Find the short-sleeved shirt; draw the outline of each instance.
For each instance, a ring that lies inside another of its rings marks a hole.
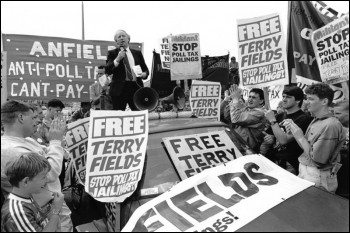
[[[327,170],[333,167],[335,162],[336,162],[340,153],[340,150],[346,138],[346,133],[341,123],[330,113],[328,113],[323,116],[314,119],[311,123],[308,128],[305,136],[311,147],[309,154],[303,153],[299,158],[299,162],[304,165],[309,166],[316,167],[321,170]]]
[[[41,232],[48,223],[48,219],[40,213],[33,200],[29,198],[20,197],[14,194],[10,193],[10,194],[2,207],[1,212],[1,232],[37,232],[35,231]]]

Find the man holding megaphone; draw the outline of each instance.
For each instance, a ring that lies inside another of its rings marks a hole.
[[[117,44],[117,48],[108,52],[106,68],[106,72],[108,75],[113,74],[112,83],[111,81],[109,93],[112,99],[113,105],[113,110],[125,110],[127,103],[132,110],[137,110],[133,100],[134,93],[139,89],[143,87],[142,79],[148,79],[149,71],[146,65],[142,54],[140,51],[134,50],[129,48],[130,39],[130,35],[123,30],[118,30],[115,34],[114,39]]]

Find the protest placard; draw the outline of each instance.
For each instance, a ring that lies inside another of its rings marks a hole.
[[[239,157],[243,156],[226,133],[225,131],[212,131],[214,132],[174,137],[167,137],[162,139],[182,180],[186,179],[205,170],[233,160]]]
[[[262,156],[256,155],[247,155],[220,166],[206,170],[201,173],[182,181],[167,192],[140,206],[134,213],[122,231],[127,232],[171,231],[176,232],[186,231],[191,232],[232,232],[240,228],[278,204],[307,188],[313,185],[311,182],[301,179],[285,170]]]
[[[188,34],[172,35],[170,43],[170,56],[171,76],[171,80],[201,79],[202,77],[201,55],[200,50],[200,41],[198,33],[191,33],[193,34]]]
[[[160,44],[160,53],[161,63],[162,69],[170,69],[170,44],[169,42],[171,38],[171,36],[167,36],[167,37],[162,38]]]
[[[349,80],[349,15],[346,15],[336,20],[335,20],[321,28],[317,30],[313,31],[311,38],[312,43],[316,57],[322,81],[328,84],[334,84],[344,82]]]
[[[59,99],[63,99],[67,102],[79,102],[90,101],[89,88],[97,78],[97,74],[98,66],[105,64],[107,57],[107,51],[115,48],[115,41],[98,41],[78,40],[65,38],[24,35],[19,35],[3,34],[4,47],[4,51],[7,51],[7,82],[8,96],[14,99],[23,100],[36,100],[40,98],[42,100]],[[131,43],[130,47],[137,50],[142,50],[142,43]]]
[[[85,191],[97,200],[103,202],[122,202],[136,190],[138,182],[141,178],[143,169],[148,138],[148,111],[102,111],[92,111],[90,117],[90,122],[88,148],[86,166],[87,167],[86,174]]]
[[[7,52],[2,51],[1,54],[1,104],[3,104],[7,99],[7,64]]]
[[[289,83],[287,68],[285,40],[279,15],[277,13],[265,16],[248,19],[237,20],[238,28],[238,45],[239,69],[242,85],[250,87],[266,87],[276,85],[284,85]]]
[[[221,92],[221,84],[218,82],[211,82],[207,81],[193,80],[192,83],[190,95],[190,105],[194,115],[201,118],[216,118],[219,122],[220,118],[220,114]]]
[[[69,152],[70,157],[73,161],[73,165],[80,183],[85,185],[86,161],[87,148],[89,128],[89,124],[90,118],[84,118],[71,123],[67,124],[67,131],[65,137],[67,148]]]

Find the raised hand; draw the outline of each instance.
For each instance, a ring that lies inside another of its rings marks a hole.
[[[271,121],[276,121],[275,115],[273,111],[271,110],[267,110],[263,112],[265,112],[265,117],[268,121],[273,122]]]
[[[295,124],[293,120],[289,119],[285,119],[283,124],[285,127],[287,132],[291,132],[293,135],[295,139],[299,139],[305,136],[304,135],[304,134],[302,130],[299,126]]]
[[[238,100],[237,101],[240,99],[241,95],[242,92],[240,88],[238,88],[238,85],[234,84],[229,88],[230,93],[230,97],[234,100]]]
[[[67,126],[66,123],[62,117],[56,117],[52,122],[49,131],[49,140],[58,140],[62,141],[63,139],[63,137],[66,131]]]
[[[120,63],[121,59],[122,61],[126,55],[126,51],[122,49],[123,50],[120,50],[116,59],[114,60],[119,63]]]

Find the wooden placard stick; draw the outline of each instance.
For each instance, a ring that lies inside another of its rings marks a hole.
[[[269,95],[269,91],[268,87],[264,87],[263,89],[264,93],[265,106],[264,106],[266,110],[270,110],[271,109],[270,104]]]

